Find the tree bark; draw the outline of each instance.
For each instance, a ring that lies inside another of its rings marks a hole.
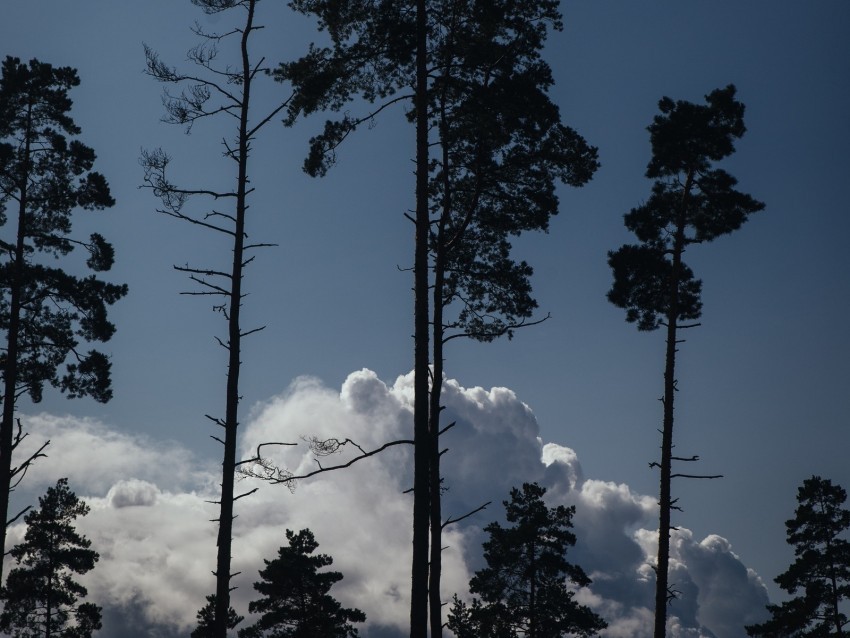
[[[417,0],[416,37],[417,44],[415,101],[416,115],[416,186],[414,284],[414,480],[413,535],[410,634],[410,638],[426,638],[428,627],[428,552],[430,471],[429,466],[429,359],[428,248],[429,226],[428,185],[428,127],[427,28],[425,0]]]
[[[433,354],[429,420],[430,492],[430,559],[429,582],[429,609],[431,638],[442,638],[442,604],[440,588],[441,577],[442,531],[441,497],[440,438],[441,395],[443,371],[443,306],[442,291],[444,283],[444,260],[441,229],[437,242],[434,268],[433,311]]]

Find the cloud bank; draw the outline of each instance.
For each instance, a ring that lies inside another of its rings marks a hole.
[[[102,556],[96,569],[83,578],[93,600],[105,607],[102,637],[186,635],[194,625],[195,613],[214,588],[215,506],[218,464],[177,445],[122,433],[96,421],[40,415],[25,417],[32,445],[51,438],[50,458],[39,461],[15,496],[25,506],[63,475],[92,510],[78,525]],[[446,529],[442,597],[466,596],[470,575],[481,566],[482,527],[500,517],[510,488],[534,480],[547,487],[549,504],[576,505],[575,525],[578,543],[570,555],[593,578],[593,585],[577,595],[610,623],[603,635],[612,638],[651,637],[657,509],[655,498],[634,493],[628,486],[585,477],[576,451],[556,443],[542,443],[534,413],[507,388],[466,388],[449,379],[444,389],[445,422],[457,422],[446,436],[444,516],[460,516],[491,500],[486,510]],[[346,576],[333,592],[345,605],[362,608],[369,620],[361,632],[364,637],[405,636],[408,619],[411,514],[412,454],[408,446],[396,446],[346,469],[299,482],[295,491],[246,479],[237,485],[244,492],[259,486],[258,492],[238,502],[234,533],[234,606],[246,616],[258,571],[284,541],[284,529],[312,528],[322,551],[335,557],[334,567]],[[366,449],[411,436],[413,375],[402,375],[390,386],[366,369],[350,374],[338,392],[309,377],[296,380],[287,391],[252,409],[241,436],[243,458],[252,458],[258,444],[268,441],[298,443],[294,446],[264,447],[264,456],[300,475],[317,467],[302,436],[350,438]],[[681,593],[670,609],[670,638],[734,638],[745,635],[743,625],[763,619],[767,593],[759,577],[742,563],[727,540],[714,534],[700,540],[684,527],[673,534],[670,579]],[[18,523],[9,531],[12,545],[22,537],[25,528]],[[347,460],[345,453],[321,460],[325,465]]]

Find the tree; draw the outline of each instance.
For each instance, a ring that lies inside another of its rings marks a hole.
[[[730,85],[707,94],[705,106],[664,97],[659,103],[660,113],[648,128],[653,152],[645,176],[655,180],[649,200],[625,215],[625,226],[639,238],[640,245],[625,245],[608,255],[615,280],[607,298],[616,306],[626,309],[626,321],[636,322],[639,330],[650,331],[664,325],[667,331],[664,383],[661,461],[649,464],[660,469],[660,511],[658,556],[656,568],[655,638],[664,638],[666,631],[667,604],[676,596],[668,585],[669,541],[672,509],[679,509],[671,495],[671,479],[676,478],[719,478],[672,472],[672,461],[697,461],[699,457],[673,457],[674,396],[678,389],[675,368],[680,329],[695,327],[699,323],[682,323],[698,319],[701,314],[701,282],[681,259],[688,246],[709,242],[740,227],[751,214],[764,209],[764,204],[734,189],[737,179],[713,164],[734,153],[734,141],[744,134],[744,105],[735,99],[736,88]]]
[[[27,65],[10,56],[3,61],[0,83],[0,222],[10,233],[0,240],[0,326],[7,334],[1,357],[3,410],[0,433],[0,554],[5,550],[5,527],[24,512],[8,520],[9,494],[43,448],[14,468],[12,464],[13,452],[24,436],[20,422],[15,433],[16,400],[27,393],[34,403],[41,400],[46,383],[74,398],[89,396],[102,403],[111,399],[110,361],[104,352],[84,348],[84,342],[107,342],[116,329],[107,319],[107,307],[128,293],[126,285],[111,284],[92,276],[74,276],[67,269],[49,265],[49,258],[64,258],[79,246],[89,253],[85,265],[95,272],[109,271],[114,262],[114,249],[100,234],[94,233],[87,240],[73,239],[71,214],[75,209],[102,210],[115,204],[104,176],[92,170],[96,153],[76,138],[80,131],[71,116],[70,89],[80,84],[76,69],[54,66],[33,59]]]
[[[574,598],[574,588],[590,586],[591,581],[579,566],[569,563],[566,558],[568,548],[575,545],[577,539],[571,529],[575,507],[557,506],[549,509],[542,500],[547,490],[535,483],[524,483],[522,489],[512,488],[510,501],[505,501],[506,520],[514,526],[505,528],[495,521],[485,528],[490,538],[483,545],[487,567],[477,572],[470,581],[470,592],[476,596],[469,606],[455,597],[447,626],[460,638],[512,638],[520,636],[531,638],[557,638],[568,635],[591,636],[608,625],[588,608],[577,603]]]
[[[249,185],[248,163],[251,147],[261,129],[287,107],[288,100],[283,101],[257,118],[251,108],[251,91],[257,76],[265,73],[262,60],[253,62],[249,50],[250,35],[263,27],[255,23],[256,0],[191,0],[207,14],[220,14],[232,10],[242,10],[245,16],[231,29],[223,33],[207,33],[197,26],[194,31],[203,41],[188,52],[188,59],[196,65],[198,74],[180,72],[164,63],[150,47],[145,47],[147,73],[158,81],[181,88],[180,94],[165,93],[166,121],[191,128],[200,121],[223,114],[232,116],[238,123],[235,138],[223,142],[224,156],[235,163],[236,173],[232,190],[210,187],[182,188],[170,181],[168,171],[170,157],[160,149],[144,152],[141,161],[145,171],[144,182],[164,204],[160,212],[226,237],[231,242],[232,258],[229,268],[205,266],[175,266],[176,270],[186,273],[201,288],[184,294],[209,296],[221,301],[212,307],[224,316],[227,326],[227,337],[215,339],[227,352],[227,376],[223,417],[206,416],[224,431],[223,437],[213,436],[223,447],[222,476],[216,566],[216,611],[215,638],[226,637],[232,575],[230,571],[234,502],[248,494],[236,495],[234,491],[234,473],[243,461],[236,460],[240,394],[239,386],[241,342],[243,338],[265,327],[245,329],[241,323],[242,287],[245,268],[254,258],[251,251],[274,244],[248,242],[247,220],[248,200],[253,187]],[[231,38],[238,39],[238,65],[217,67],[219,47]],[[185,204],[194,197],[202,197],[229,204],[229,209],[212,208],[202,213],[190,212]]]
[[[215,626],[216,600],[215,594],[206,596],[207,603],[198,611],[196,616],[198,623],[197,627],[190,633],[190,638],[212,638]],[[231,607],[228,611],[227,628],[232,630],[245,618],[240,615]]]
[[[310,174],[323,175],[336,160],[336,149],[351,132],[396,102],[411,101],[408,119],[416,124],[416,166],[414,276],[414,478],[411,636],[425,636],[429,593],[432,638],[439,636],[442,627],[440,589],[440,534],[442,530],[440,460],[440,399],[445,341],[464,335],[486,342],[528,323],[536,304],[530,294],[530,265],[512,260],[508,238],[527,230],[547,230],[549,217],[557,212],[556,181],[582,185],[596,169],[596,152],[574,131],[561,124],[558,110],[546,93],[552,82],[550,69],[539,55],[550,28],[561,29],[556,1],[478,3],[467,0],[417,1],[380,3],[301,0],[292,4],[303,13],[315,13],[333,40],[333,48],[313,47],[309,55],[295,63],[280,66],[278,74],[298,87],[298,102],[306,112],[321,108],[340,110],[357,93],[378,106],[362,117],[345,116],[326,123],[324,131],[313,139],[305,168]],[[451,318],[444,310],[455,301],[462,308]]]
[[[308,528],[295,533],[287,528],[286,535],[289,544],[280,548],[276,560],[265,561],[266,568],[260,571],[261,580],[254,584],[254,589],[264,597],[249,603],[249,612],[262,615],[254,625],[239,631],[239,638],[355,638],[359,633],[352,623],[364,622],[366,617],[359,609],[345,608],[329,594],[330,588],[344,577],[341,573],[333,571],[318,571],[333,564],[333,558],[324,554],[313,555],[318,546],[313,534]]]
[[[794,598],[779,605],[767,605],[771,618],[764,623],[746,627],[749,636],[762,637],[784,636],[804,638],[809,637],[846,636],[844,629],[849,619],[841,610],[841,605],[850,598],[850,544],[846,537],[850,524],[850,511],[843,507],[847,497],[846,491],[840,486],[818,476],[811,476],[798,490],[795,517],[786,522],[788,544],[794,546],[795,560],[787,570],[773,580]]]
[[[10,571],[3,592],[4,608],[0,618],[0,629],[18,638],[61,636],[71,638],[88,638],[101,627],[101,608],[93,603],[77,603],[88,594],[86,588],[73,580],[73,574],[84,574],[93,569],[100,556],[90,548],[91,542],[74,529],[74,520],[88,514],[90,508],[69,489],[67,478],[62,478],[39,499],[39,509],[29,512],[24,519],[27,525],[24,541],[10,551],[18,566]]]
[[[430,458],[430,534],[429,607],[432,638],[440,636],[442,624],[440,585],[443,520],[441,510],[441,397],[444,363],[444,347],[450,340],[465,336],[485,343],[539,321],[530,320],[538,304],[532,296],[531,265],[512,257],[510,239],[526,231],[547,231],[550,218],[558,212],[557,181],[579,187],[588,181],[598,166],[596,151],[578,133],[562,124],[558,108],[546,94],[552,83],[551,70],[540,54],[550,28],[561,30],[561,18],[556,1],[478,3],[469,0],[453,0],[435,4],[430,48],[432,61],[429,119],[436,136],[430,190],[431,224],[430,250],[432,274],[431,361],[433,373],[429,410]]]

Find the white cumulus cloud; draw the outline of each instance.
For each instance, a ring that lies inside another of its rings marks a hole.
[[[83,578],[92,599],[106,608],[103,638],[127,635],[145,624],[143,635],[184,636],[193,625],[196,612],[214,588],[215,533],[217,464],[175,444],[130,435],[91,420],[39,415],[25,417],[30,447],[50,438],[49,459],[40,459],[16,495],[22,507],[62,476],[68,476],[71,488],[89,503],[92,513],[78,524],[102,557],[98,566]],[[657,508],[654,497],[634,493],[628,486],[586,477],[576,452],[561,444],[541,442],[534,412],[508,388],[466,388],[448,379],[443,393],[444,423],[456,423],[446,434],[444,516],[460,516],[491,500],[489,508],[445,529],[443,597],[466,596],[470,575],[481,566],[482,527],[501,516],[510,488],[533,480],[547,487],[549,504],[576,505],[575,527],[579,542],[570,555],[594,580],[592,588],[579,592],[579,599],[595,609],[609,622],[608,638],[651,636]],[[237,503],[233,550],[234,606],[245,615],[257,572],[285,541],[284,529],[312,528],[322,551],[335,557],[334,567],[346,576],[333,592],[345,605],[360,607],[369,619],[363,637],[405,635],[409,612],[411,513],[412,457],[410,445],[399,445],[345,469],[300,481],[294,491],[248,479],[237,484],[240,491],[260,490]],[[241,432],[242,458],[251,458],[261,442],[294,443],[298,445],[263,446],[263,455],[299,475],[319,467],[303,437],[349,439],[370,450],[388,441],[412,437],[412,373],[387,384],[366,368],[350,374],[339,391],[327,387],[314,378],[300,378],[280,395],[254,407]],[[674,533],[670,576],[682,596],[671,606],[670,638],[744,637],[743,625],[763,618],[767,592],[757,575],[743,565],[727,540],[714,534],[700,541],[684,528]],[[355,451],[350,447],[340,454],[320,459],[324,466],[347,461]],[[20,521],[10,529],[10,543],[19,542],[25,528]]]

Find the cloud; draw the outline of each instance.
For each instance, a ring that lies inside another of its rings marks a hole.
[[[194,624],[195,613],[214,588],[215,529],[218,462],[200,457],[176,444],[123,433],[92,420],[38,415],[24,419],[34,445],[51,438],[50,458],[39,460],[17,494],[22,505],[66,475],[72,488],[90,504],[92,513],[78,524],[102,556],[97,568],[83,578],[92,599],[105,607],[103,638],[109,638],[145,627],[144,635],[185,636]],[[534,480],[548,487],[547,502],[576,505],[575,525],[578,541],[569,558],[583,567],[595,583],[577,596],[609,621],[608,638],[651,636],[657,511],[655,498],[635,493],[626,485],[586,477],[576,452],[560,444],[542,442],[533,412],[508,388],[467,388],[447,379],[443,395],[445,423],[456,423],[446,434],[444,515],[458,517],[492,500],[488,509],[445,529],[443,596],[466,595],[470,575],[482,565],[483,526],[501,516],[510,488]],[[257,572],[285,540],[284,529],[312,528],[323,552],[335,557],[334,567],[346,576],[333,590],[344,605],[362,608],[369,619],[363,637],[405,636],[409,613],[411,511],[412,457],[410,445],[399,445],[343,470],[300,481],[294,491],[249,480],[238,483],[238,490],[261,489],[237,503],[234,531],[234,606],[245,615]],[[298,474],[318,467],[304,437],[351,439],[365,449],[412,436],[413,374],[402,375],[389,385],[367,369],[350,374],[338,392],[311,378],[299,378],[282,394],[254,407],[241,432],[241,458],[251,458],[261,442],[297,443],[263,447],[264,456]],[[670,638],[743,637],[742,625],[762,619],[767,593],[758,576],[741,563],[728,541],[715,534],[699,541],[685,528],[673,534],[670,577],[682,594],[671,608]],[[349,445],[339,454],[320,460],[325,465],[346,461],[355,451]],[[19,523],[9,530],[12,544],[21,538],[25,527]]]

